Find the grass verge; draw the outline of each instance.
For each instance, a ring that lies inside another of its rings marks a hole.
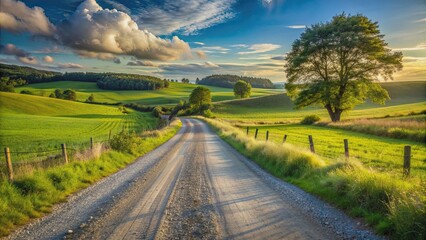
[[[102,154],[97,158],[84,161],[74,161],[67,165],[51,168],[47,170],[43,170],[35,171],[30,175],[19,177],[12,184],[4,180],[0,180],[0,237],[8,235],[13,229],[20,225],[27,223],[30,219],[39,217],[50,212],[53,205],[66,200],[67,196],[77,191],[86,187],[104,177],[118,171],[135,160],[137,156],[142,156],[165,142],[175,135],[180,128],[181,122],[173,124],[169,127],[163,129],[152,135],[143,135],[137,146],[135,146],[136,150],[131,153],[124,153],[112,150]]]
[[[327,163],[318,156],[290,144],[282,145],[270,142],[258,141],[248,137],[239,129],[219,120],[205,119],[222,138],[241,153],[254,161],[264,169],[274,175],[298,186],[306,191],[314,194],[344,210],[353,217],[361,217],[380,234],[388,236],[393,239],[426,239],[426,184],[418,179],[396,179],[385,173],[379,173],[365,167],[354,159],[348,161],[340,160],[333,163]]]

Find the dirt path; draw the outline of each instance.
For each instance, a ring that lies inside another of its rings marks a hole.
[[[190,119],[183,119],[183,128],[174,138],[128,167],[92,187],[58,208],[53,214],[11,236],[12,239],[58,239],[62,238],[75,239],[320,239],[357,238],[357,234],[362,237],[352,226],[349,231],[336,232],[329,224],[323,224],[321,220],[291,201],[284,195],[289,194],[314,202],[318,201],[302,191],[290,191],[284,194],[264,178],[272,177],[248,164],[246,159],[225,143],[200,120]],[[341,213],[334,209],[326,209],[328,216],[333,217]],[[345,215],[337,216],[335,222],[345,219],[355,226]],[[73,210],[82,207],[85,211]],[[75,208],[66,207],[71,203]]]

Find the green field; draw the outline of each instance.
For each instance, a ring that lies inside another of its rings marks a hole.
[[[52,82],[27,85],[16,89],[16,92],[27,90],[31,91],[37,95],[50,96],[48,95],[58,88],[63,90],[68,89],[76,90],[78,101],[85,101],[90,94],[94,94],[96,102],[117,103],[117,102],[126,103],[136,102],[141,104],[150,105],[156,105],[175,104],[182,100],[188,99],[191,91],[199,85],[177,83],[171,82],[169,88],[158,90],[130,91],[126,90],[118,91],[99,89],[95,83],[67,81],[61,82]],[[212,90],[212,101],[219,101],[230,100],[235,99],[233,92],[234,89],[209,86],[204,86]],[[254,88],[252,91],[252,97],[264,96],[283,92],[283,90],[273,89],[262,89]]]
[[[380,171],[390,173],[395,176],[402,177],[403,151],[404,146],[409,145],[412,147],[412,151],[411,172],[413,176],[422,177],[426,180],[426,145],[421,143],[406,140],[394,139],[384,137],[374,136],[368,134],[358,133],[346,130],[318,126],[295,124],[287,125],[271,125],[253,126],[249,128],[249,135],[253,137],[255,132],[255,128],[259,128],[258,139],[262,140],[266,140],[266,131],[269,131],[269,140],[278,143],[282,143],[284,135],[287,134],[287,143],[304,148],[309,149],[308,135],[312,135],[316,153],[331,163],[340,158],[344,158],[343,139],[348,139],[349,143],[350,156],[359,159],[365,166],[372,167]]]
[[[259,123],[264,122],[269,123],[290,122],[298,121],[307,115],[315,114],[319,116],[324,120],[329,121],[328,114],[325,109],[318,107],[310,107],[300,110],[295,110],[294,105],[290,98],[284,94],[279,94],[255,99],[243,100],[239,100],[215,104],[214,112],[217,117],[234,121]],[[357,106],[354,110],[347,112],[342,115],[342,119],[383,117],[387,115],[393,116],[404,115],[414,112],[418,113],[426,109],[426,82],[396,82],[392,83],[386,83],[382,85],[388,90],[391,100],[387,101],[385,106],[371,103],[367,103]]]
[[[91,136],[96,142],[108,139],[110,129],[113,134],[118,132],[123,129],[139,131],[152,128],[156,126],[156,119],[149,113],[143,113],[129,110],[130,114],[124,114],[115,106],[110,106],[94,105],[36,96],[10,93],[0,93],[0,112],[1,116],[0,121],[0,148],[9,147],[12,152],[24,152],[13,154],[12,160],[18,161],[27,156],[26,152],[47,151],[53,149],[57,149],[61,143],[65,143],[70,147],[78,147],[82,145],[88,146]]]

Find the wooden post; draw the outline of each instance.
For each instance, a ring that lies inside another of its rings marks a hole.
[[[66,165],[67,163],[68,165],[68,159],[67,155],[66,144],[64,143],[62,144],[61,145],[62,151],[62,155],[64,159]]]
[[[404,177],[408,177],[410,174],[411,151],[411,146],[404,146],[404,156],[403,173]]]
[[[349,156],[349,150],[348,143],[348,139],[344,139],[344,146],[345,156],[348,160]]]
[[[13,169],[10,155],[10,151],[8,147],[7,147],[3,150],[5,150],[6,164],[7,168],[8,176],[9,181],[12,182],[14,178]]]
[[[283,145],[286,141],[287,137],[287,135],[284,135],[283,140]]]
[[[266,141],[268,141],[269,137],[269,131],[266,131]]]
[[[256,127],[255,134],[255,139],[257,139],[258,131],[258,129]]]
[[[90,140],[90,145],[92,151],[93,149],[93,137],[91,137]]]
[[[249,133],[249,127],[247,125],[246,131],[246,135],[250,134]]]
[[[112,130],[110,128],[109,133],[108,141],[110,141],[112,132]]]
[[[312,135],[310,135],[308,136],[310,147],[310,149],[312,153],[315,153],[314,144],[313,140]]]

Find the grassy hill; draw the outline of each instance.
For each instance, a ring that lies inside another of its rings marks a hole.
[[[128,91],[123,91],[103,90],[98,88],[95,83],[85,82],[61,81],[59,82],[55,82],[32,84],[17,88],[15,92],[19,92],[23,90],[29,90],[38,95],[42,95],[47,96],[58,88],[63,89],[73,89],[77,91],[78,100],[85,101],[90,94],[94,94],[96,102],[100,102],[115,103],[120,102],[125,103],[136,102],[147,105],[154,105],[175,104],[182,100],[188,99],[189,96],[192,90],[199,85],[190,84],[176,83],[171,82],[169,88],[160,90]],[[233,89],[209,86],[205,86],[212,91],[212,95],[213,101],[219,101],[236,99],[233,94]],[[268,89],[252,89],[252,97],[265,96],[282,92],[282,90]]]
[[[69,146],[79,146],[83,144],[87,145],[91,136],[97,141],[108,139],[109,129],[116,133],[124,128],[130,130],[141,131],[142,129],[151,128],[156,125],[156,119],[149,113],[143,113],[132,111],[128,114],[124,114],[115,106],[104,106],[87,104],[43,97],[11,93],[0,93],[0,127],[0,148],[10,147],[12,151],[43,151],[56,148],[62,143],[66,143]],[[12,160],[19,160],[24,157],[15,154]]]
[[[307,115],[316,114],[324,119],[328,119],[328,115],[325,109],[318,107],[310,107],[300,110],[295,110],[294,105],[290,98],[285,94],[279,94],[253,99],[232,101],[216,104],[214,111],[217,117],[238,121],[253,122],[273,122],[299,120]],[[388,90],[391,100],[387,101],[385,105],[380,105],[368,102],[358,106],[353,110],[344,114],[342,119],[350,118],[382,117],[386,115],[403,115],[412,112],[419,112],[426,109],[426,82],[393,82],[391,83],[382,83],[383,87]]]

